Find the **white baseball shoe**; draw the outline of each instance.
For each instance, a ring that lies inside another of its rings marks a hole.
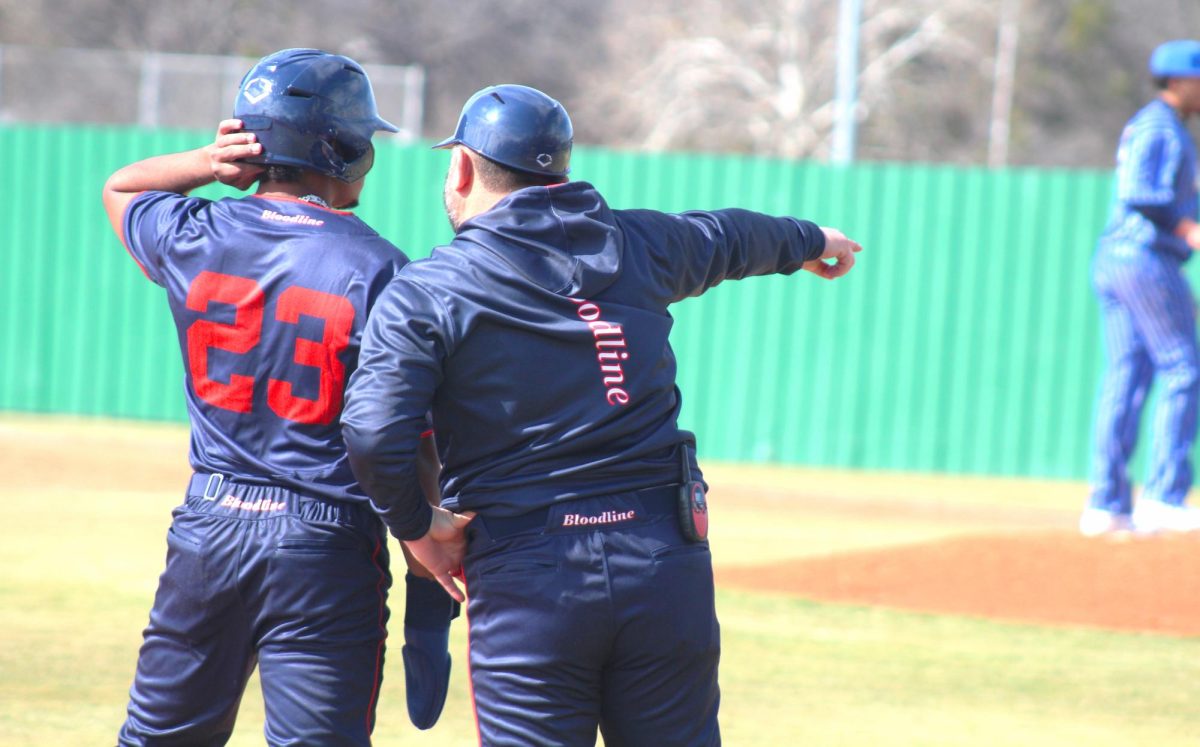
[[[1161,501],[1148,499],[1138,501],[1133,512],[1133,522],[1138,532],[1189,532],[1200,531],[1200,509],[1184,506],[1167,504]]]
[[[1135,523],[1130,514],[1114,513],[1101,509],[1089,507],[1085,509],[1080,518],[1079,525],[1079,532],[1086,537],[1094,537],[1114,533],[1135,531]]]

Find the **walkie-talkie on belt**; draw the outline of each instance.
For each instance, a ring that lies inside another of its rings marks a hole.
[[[689,450],[685,442],[680,449],[683,481],[680,488],[678,509],[681,530],[685,537],[694,542],[706,541],[708,530],[708,516],[704,485],[702,481],[692,479],[690,467]]]

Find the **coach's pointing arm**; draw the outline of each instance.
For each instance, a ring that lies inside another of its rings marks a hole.
[[[459,515],[427,503],[421,490],[417,470],[417,454],[435,390],[439,383],[452,322],[439,303],[419,286],[400,275],[383,291],[372,311],[363,336],[359,366],[349,382],[342,419],[343,435],[354,474],[392,534],[403,542],[454,598],[463,602],[463,596],[451,576],[459,570],[465,546],[462,530],[472,515]]]
[[[628,230],[648,234],[653,238],[639,243],[650,250],[651,273],[657,280],[657,294],[668,303],[699,295],[723,281],[776,273],[789,274],[803,269],[827,279],[838,278],[850,271],[861,246],[836,229],[819,226],[813,222],[789,217],[777,217],[738,208],[669,214],[648,210],[616,211],[619,216],[633,219],[622,221]]]

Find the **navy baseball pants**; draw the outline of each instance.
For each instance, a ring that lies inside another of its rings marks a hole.
[[[257,661],[266,709],[265,737],[269,745],[369,745],[381,678],[387,617],[386,595],[391,582],[383,525],[368,505],[304,497],[282,488],[223,483],[217,491],[208,475],[196,475],[185,503],[176,509],[168,535],[167,558],[141,648],[119,745],[224,745],[231,733],[245,685]]]
[[[1132,504],[1127,465],[1136,444],[1142,407],[1155,375],[1162,386],[1154,419],[1149,473],[1143,494],[1145,498],[1180,506],[1185,499],[1193,479],[1190,454],[1197,430],[1197,406],[1200,399],[1200,358],[1197,351],[1195,313],[1190,287],[1182,272],[1182,261],[1142,247],[1116,246],[1101,248],[1093,265],[1093,282],[1102,307],[1108,361],[1097,412],[1090,506],[1112,512],[1129,514]]]
[[[481,745],[560,746],[594,745],[598,727],[608,746],[678,747],[719,745],[718,710],[719,625],[715,614],[711,557],[707,544],[685,540],[677,524],[676,487],[569,501],[520,518],[500,519],[479,515],[468,527],[469,544],[464,566],[469,602],[470,673]]]

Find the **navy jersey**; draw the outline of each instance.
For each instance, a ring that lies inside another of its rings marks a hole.
[[[1124,128],[1117,151],[1116,196],[1111,217],[1100,242],[1102,248],[1109,245],[1150,248],[1186,261],[1192,253],[1185,240],[1175,235],[1174,230],[1182,218],[1198,218],[1196,149],[1186,126],[1172,107],[1159,98],[1140,109]]]
[[[591,184],[575,182],[553,187],[531,187],[512,193],[487,212],[464,223],[451,244],[404,268],[381,296],[364,337],[361,366],[350,382],[343,422],[354,469],[396,537],[419,538],[428,529],[429,508],[412,487],[413,458],[430,405],[442,463],[443,505],[453,510],[487,511],[491,515],[516,515],[557,501],[682,482],[680,445],[693,437],[676,426],[681,399],[675,384],[676,364],[668,339],[673,322],[667,306],[728,279],[779,272],[792,273],[824,251],[824,235],[814,223],[738,210],[668,214],[646,210],[611,210]]]
[[[191,423],[190,461],[194,469],[225,474],[242,481],[275,484],[334,499],[365,500],[348,464],[338,422],[346,383],[357,366],[361,337],[371,305],[408,258],[354,215],[295,199],[250,197],[213,201],[166,192],[145,192],[131,201],[124,218],[124,243],[149,279],[166,289],[184,361],[187,409]]]

